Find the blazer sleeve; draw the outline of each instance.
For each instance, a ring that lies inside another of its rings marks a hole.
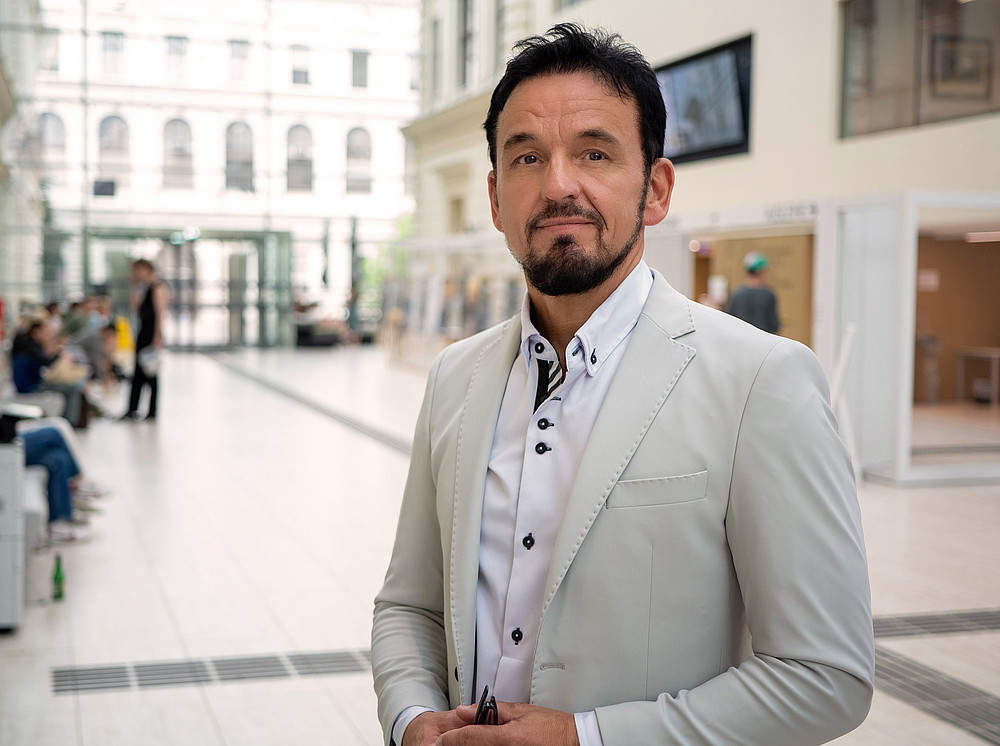
[[[655,702],[632,702],[596,709],[605,746],[653,744],[676,745],[804,746],[828,742],[862,723],[870,707],[874,674],[874,650],[867,565],[853,471],[830,407],[826,381],[817,360],[806,347],[785,339],[774,346],[761,365],[749,393],[739,427],[726,520],[726,534],[745,609],[753,653],[740,664],[689,690],[659,696]]]
[[[440,528],[437,521],[436,492],[431,459],[430,423],[436,382],[440,366],[440,358],[431,372],[415,432],[409,470],[400,512],[394,548],[384,584],[375,601],[372,635],[372,666],[375,690],[378,698],[378,713],[386,744],[391,743],[391,729],[398,715],[409,706],[421,706],[440,711],[449,709],[446,640],[444,625],[443,561]]]

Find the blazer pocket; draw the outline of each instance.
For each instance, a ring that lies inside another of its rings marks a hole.
[[[643,507],[691,502],[703,499],[707,496],[708,470],[691,474],[645,479],[625,480],[619,481],[605,502],[608,509]]]

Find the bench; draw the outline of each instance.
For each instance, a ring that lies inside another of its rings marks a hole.
[[[48,511],[46,494],[48,475],[44,466],[30,466],[25,468],[23,490],[23,527],[25,563],[25,571],[32,551],[42,545],[45,541],[45,527],[47,523]]]

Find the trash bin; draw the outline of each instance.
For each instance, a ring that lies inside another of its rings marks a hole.
[[[976,378],[972,380],[972,395],[974,402],[982,404],[992,404],[992,393],[990,380],[985,378]]]

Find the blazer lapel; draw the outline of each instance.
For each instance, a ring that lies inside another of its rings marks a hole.
[[[603,506],[608,496],[657,413],[695,353],[694,349],[674,339],[695,330],[688,300],[674,290],[654,270],[654,285],[597,419],[572,488],[556,543],[546,585],[546,593],[542,609],[543,618],[586,535]]]
[[[455,489],[453,498],[452,549],[450,560],[450,591],[456,659],[461,669],[461,701],[466,704],[471,701],[472,674],[475,657],[476,599],[479,570],[479,552],[483,498],[493,437],[511,366],[518,352],[520,341],[520,323],[516,317],[495,341],[483,349],[475,363],[463,407],[457,435]]]

